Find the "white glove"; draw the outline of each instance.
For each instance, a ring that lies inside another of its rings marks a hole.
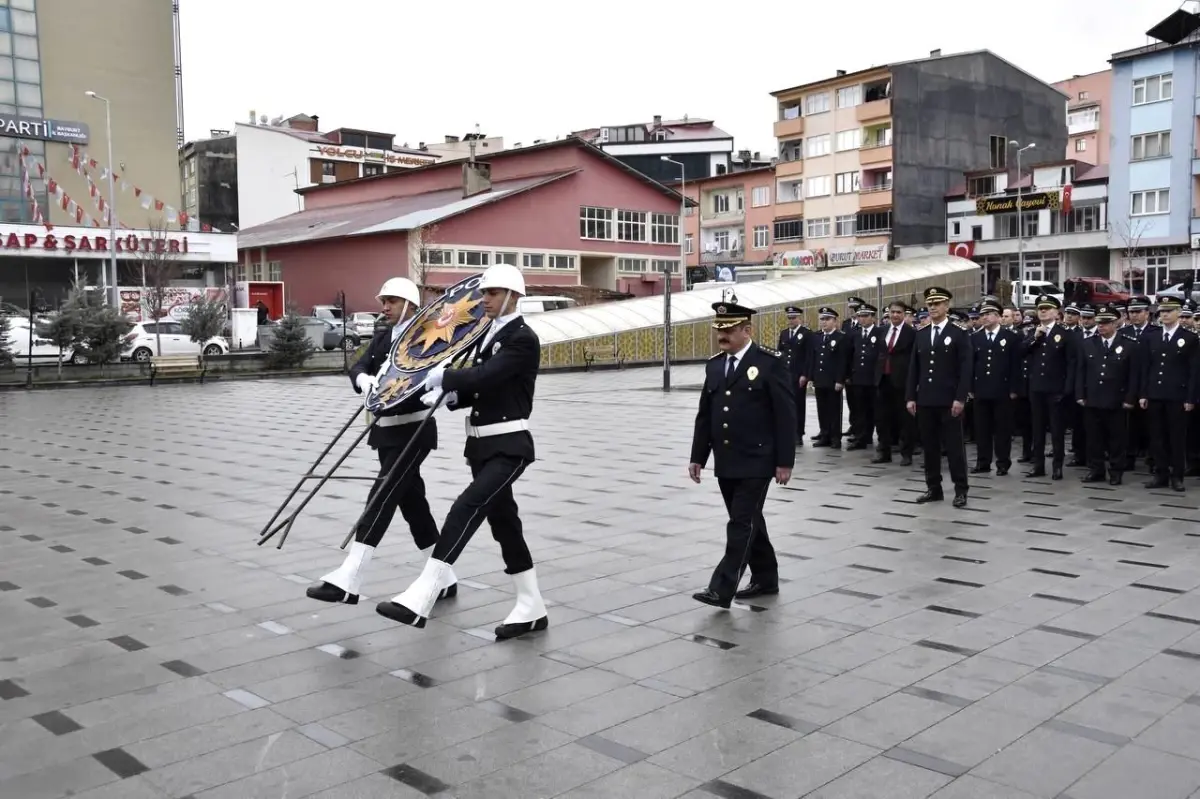
[[[370,389],[378,387],[378,377],[368,374],[364,372],[356,378],[356,384],[360,391],[365,394],[369,392]]]
[[[440,388],[425,392],[421,397],[421,400],[424,405],[431,408],[436,404],[444,392]]]
[[[426,377],[424,384],[427,389],[439,389],[442,385],[443,377],[448,365],[446,361],[444,361],[433,368]]]

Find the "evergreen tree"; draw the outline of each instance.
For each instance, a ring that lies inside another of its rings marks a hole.
[[[270,369],[287,368],[300,368],[314,352],[316,348],[309,338],[303,321],[293,306],[289,306],[280,320],[271,342],[267,358],[267,364]]]
[[[67,304],[62,308],[62,314],[69,314],[73,319],[75,334],[72,344],[75,353],[91,364],[103,364],[118,360],[124,348],[124,337],[133,326],[120,310],[106,304],[99,294],[89,295],[78,285],[72,292]]]
[[[222,333],[227,320],[227,310],[224,302],[216,298],[207,296],[198,299],[189,306],[187,314],[181,322],[182,333],[189,336],[191,341],[203,347],[204,343]]]
[[[10,328],[8,314],[0,307],[0,368],[12,368],[14,364],[14,360],[12,348],[12,341],[10,335]]]

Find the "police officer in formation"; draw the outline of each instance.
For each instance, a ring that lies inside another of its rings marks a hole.
[[[877,308],[863,301],[856,311],[857,325],[849,335],[850,353],[846,383],[847,397],[855,397],[850,406],[850,440],[847,450],[867,449],[873,441],[876,425],[876,398],[878,382],[878,362],[882,352],[879,342],[876,320]]]
[[[801,377],[814,387],[818,419],[818,434],[812,440],[813,446],[841,449],[843,410],[842,396],[847,376],[850,353],[846,334],[837,328],[838,312],[831,307],[822,307],[818,312],[820,330],[811,336],[806,374]]]
[[[1129,413],[1138,401],[1138,376],[1134,366],[1135,345],[1117,334],[1118,313],[1111,305],[1103,305],[1095,310],[1097,333],[1083,339],[1073,395],[1082,413],[1089,443],[1085,458],[1088,470],[1083,482],[1100,482],[1107,479],[1112,486],[1120,485],[1125,468]]]
[[[777,345],[778,350],[788,364],[794,391],[796,416],[797,420],[796,446],[803,446],[806,425],[807,379],[806,375],[812,331],[803,324],[803,310],[797,306],[788,306],[785,310],[788,325],[779,333]]]
[[[971,400],[975,430],[976,458],[971,474],[990,473],[994,457],[997,476],[1005,476],[1011,467],[1013,428],[1013,404],[1016,399],[1017,385],[1023,374],[1022,338],[1018,334],[1000,327],[1002,309],[998,301],[988,298],[981,303],[979,311],[982,327],[971,335],[973,358]]]

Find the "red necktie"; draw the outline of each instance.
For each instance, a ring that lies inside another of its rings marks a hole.
[[[888,352],[889,356],[892,353],[897,335],[897,327],[893,325],[888,341]],[[885,362],[884,375],[890,375],[891,371],[891,364],[890,357],[885,358]]]

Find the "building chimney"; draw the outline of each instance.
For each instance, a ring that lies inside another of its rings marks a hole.
[[[256,125],[257,116],[256,111],[252,109],[249,113],[249,125]]]
[[[422,151],[426,150],[426,143],[422,141],[418,143],[418,147],[417,149]]]
[[[757,161],[761,160],[761,155],[760,151],[755,151],[753,154],[753,158],[756,162]]]
[[[842,69],[838,69],[835,74],[839,77],[845,76],[847,74],[846,70]]]
[[[662,122],[662,115],[654,115],[653,123],[656,127],[661,126]]]
[[[935,49],[930,51],[930,57],[933,58],[941,57],[942,53],[941,48]]]
[[[490,164],[477,162],[473,158],[463,163],[462,169],[463,181],[463,199],[491,190]]]
[[[313,132],[319,131],[319,115],[312,115],[313,125]]]
[[[460,142],[460,137],[455,135],[445,135],[444,139],[446,144],[452,144]]]

